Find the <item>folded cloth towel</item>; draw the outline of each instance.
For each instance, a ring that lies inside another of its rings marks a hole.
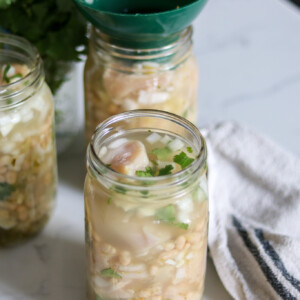
[[[232,123],[224,123],[207,130],[207,139],[209,151],[210,209],[209,249],[218,273],[224,285],[234,299],[242,300],[295,299],[300,299],[300,161],[291,155],[282,150],[272,142],[252,132],[248,129]]]

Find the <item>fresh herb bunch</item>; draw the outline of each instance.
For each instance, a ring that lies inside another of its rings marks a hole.
[[[46,75],[46,80],[54,95],[63,82],[67,79],[66,75],[70,69],[70,62],[79,61],[81,54],[85,53],[87,42],[86,32],[87,28],[85,20],[76,7],[72,0],[0,0],[0,27],[9,32],[24,37],[36,46],[44,62],[44,66]]]

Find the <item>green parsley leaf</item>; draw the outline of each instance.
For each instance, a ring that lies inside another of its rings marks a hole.
[[[161,208],[157,211],[155,215],[156,219],[160,220],[161,221],[171,223],[175,221],[175,215],[176,211],[175,210],[175,206],[171,204],[166,206],[162,208]]]
[[[107,201],[108,206],[110,204],[111,204],[112,197],[109,197]]]
[[[127,190],[123,187],[119,186],[115,185],[117,186],[112,186],[110,189],[118,193],[122,194],[126,194]]]
[[[190,153],[193,153],[193,151],[192,147],[187,147],[187,151]]]
[[[0,201],[5,200],[10,196],[13,191],[15,191],[15,187],[7,183],[0,183]]]
[[[176,163],[180,165],[182,169],[186,168],[187,166],[191,164],[194,160],[193,158],[189,158],[186,154],[185,152],[181,152],[180,154],[176,155],[175,156],[173,160]]]
[[[154,166],[158,166],[158,164],[155,160],[151,160],[151,162],[152,162]]]
[[[3,80],[7,82],[8,84],[10,81],[10,80],[8,76],[7,75],[7,74],[11,67],[11,65],[7,64],[3,72]]]
[[[145,196],[147,196],[149,193],[149,191],[145,191],[147,190],[143,191],[140,191],[141,194]]]
[[[152,154],[156,155],[159,160],[165,160],[169,157],[172,152],[170,148],[166,147],[162,148],[157,148],[152,150],[151,153]]]
[[[153,131],[149,129],[148,132],[151,133]]]
[[[104,277],[117,278],[122,278],[122,276],[117,273],[111,268],[109,268],[101,270],[100,274],[102,274],[100,275]]]
[[[165,167],[159,170],[159,176],[168,175],[173,173],[170,172],[174,169],[172,165],[166,165]]]
[[[150,167],[146,167],[146,171],[139,171],[141,170],[136,171],[136,175],[140,177],[153,177],[154,175],[154,169]]]
[[[175,226],[180,228],[186,230],[189,228],[189,224],[183,223],[173,223]]]

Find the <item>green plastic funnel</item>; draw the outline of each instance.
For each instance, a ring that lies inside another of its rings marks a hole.
[[[148,46],[153,46],[165,43],[169,39],[174,39],[177,33],[190,25],[203,8],[207,0],[74,0],[80,11],[91,23],[120,44],[132,44]]]

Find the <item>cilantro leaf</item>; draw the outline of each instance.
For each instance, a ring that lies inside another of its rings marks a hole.
[[[102,274],[100,275],[104,277],[117,278],[122,278],[122,276],[117,273],[111,268],[107,268],[102,270],[101,270],[100,274]]]
[[[173,223],[175,226],[180,228],[186,230],[189,228],[189,224],[183,223]]]
[[[170,172],[174,169],[172,165],[166,165],[165,167],[159,170],[159,176],[168,175],[173,173]]]
[[[185,152],[181,152],[180,154],[176,155],[175,156],[173,160],[176,163],[180,165],[182,169],[186,168],[187,166],[191,164],[194,160],[193,158],[189,158],[186,154]]]
[[[7,64],[3,72],[3,80],[7,82],[8,84],[10,81],[10,80],[7,75],[7,74],[11,67],[9,64]]]
[[[168,158],[172,152],[170,148],[166,147],[162,148],[156,148],[151,151],[151,155],[152,154],[156,155],[159,160],[164,160]]]
[[[175,210],[175,206],[171,204],[170,204],[166,206],[161,208],[156,212],[155,216],[158,220],[166,222],[171,223],[174,221],[175,221],[175,215],[176,211]]]
[[[126,194],[127,190],[123,187],[119,186],[115,185],[117,186],[112,186],[110,189],[118,193],[122,194]]]
[[[0,183],[0,201],[5,200],[10,196],[13,191],[15,191],[15,187],[7,183]]]
[[[187,151],[190,153],[193,153],[193,151],[192,147],[187,147]]]
[[[154,175],[154,169],[150,167],[146,167],[146,171],[139,171],[141,170],[136,171],[136,175],[140,177],[153,177]]]
[[[189,226],[188,224],[184,223],[179,223],[175,222],[176,220],[176,216],[175,218],[176,212],[176,210],[174,205],[170,204],[158,210],[155,215],[156,219],[163,222],[168,223],[182,229],[187,230]]]

